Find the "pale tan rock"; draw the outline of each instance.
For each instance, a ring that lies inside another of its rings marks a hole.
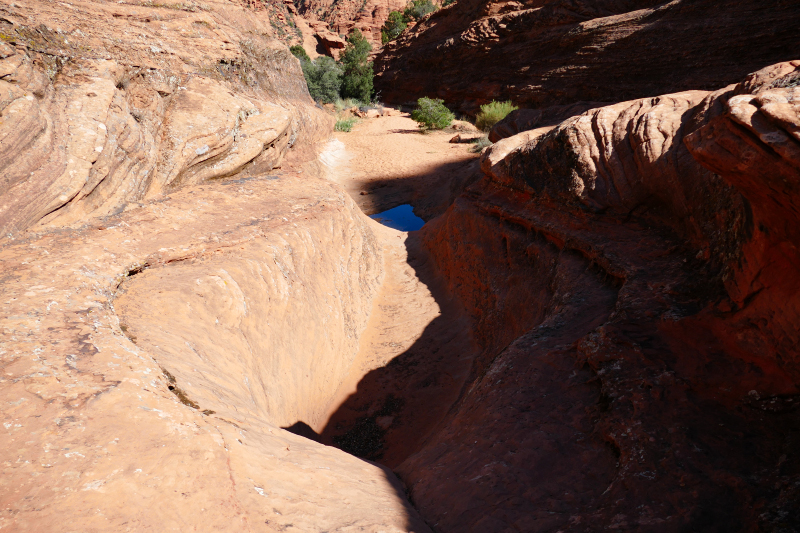
[[[429,531],[405,499],[403,486],[390,471],[280,429],[301,420],[318,423],[350,369],[383,275],[383,258],[369,222],[340,188],[316,176],[317,143],[331,134],[333,119],[312,104],[296,59],[271,37],[270,19],[227,0],[166,6],[110,2],[53,2],[22,0],[0,8],[0,186],[0,302],[0,348],[1,462],[0,527],[5,531],[213,530],[218,531]]]
[[[369,222],[342,191],[325,180],[288,173],[280,178],[209,184],[174,192],[168,200],[148,204],[78,231],[47,233],[32,239],[5,242],[0,251],[4,274],[14,273],[0,287],[5,312],[0,317],[0,351],[5,359],[0,384],[2,406],[0,503],[12,513],[2,515],[0,526],[11,531],[123,530],[133,524],[138,528],[231,531],[278,531],[290,524],[302,531],[429,531],[404,499],[402,486],[387,470],[279,429],[301,417],[310,420],[324,409],[354,357],[383,273],[382,258]]]
[[[271,34],[269,19],[226,0],[205,8],[94,2],[65,7],[37,0],[21,0],[1,24],[5,40],[0,51],[1,74],[0,167],[4,186],[0,194],[0,235],[15,234],[33,226],[58,227],[78,224],[88,216],[105,216],[178,187],[242,173],[262,173],[279,166],[290,145],[305,151],[329,131],[332,119],[313,106],[297,61]]]

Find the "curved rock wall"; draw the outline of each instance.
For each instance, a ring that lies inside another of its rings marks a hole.
[[[741,83],[713,93],[690,92],[622,103],[590,111],[556,126],[521,133],[498,142],[483,155],[484,180],[471,187],[444,215],[422,230],[428,247],[452,289],[472,311],[476,335],[485,349],[473,366],[473,378],[442,430],[398,468],[423,516],[439,531],[522,531],[633,529],[640,531],[740,531],[796,529],[800,465],[792,452],[800,427],[797,408],[800,397],[798,354],[797,213],[793,203],[800,176],[797,100],[800,63],[792,61],[759,71]]]
[[[0,118],[0,166],[3,183],[0,205],[0,235],[15,234],[33,226],[50,227],[78,224],[90,216],[106,216],[183,186],[238,174],[244,176],[267,172],[279,165],[287,150],[299,140],[300,148],[312,145],[330,130],[330,119],[312,106],[298,62],[271,34],[269,20],[228,1],[203,8],[192,3],[162,5],[95,2],[62,5],[32,0],[1,6],[0,79]]]
[[[294,211],[313,209],[313,215],[302,218],[302,226],[283,226],[281,230],[240,248],[232,254],[190,256],[149,269],[125,281],[114,306],[137,346],[159,353],[158,360],[195,402],[227,418],[266,422],[286,428],[300,421],[319,431],[324,424],[329,402],[348,372],[357,351],[359,339],[369,317],[373,298],[383,276],[381,251],[365,219],[349,199],[314,197],[291,207]]]
[[[318,142],[330,136],[333,120],[312,104],[297,60],[273,38],[269,19],[234,2],[54,2],[22,0],[0,6],[0,302],[0,379],[2,474],[0,481],[0,529],[11,531],[207,530],[222,531],[430,531],[406,500],[403,486],[390,471],[282,430],[279,426],[318,421],[352,361],[383,275],[383,257],[367,220],[343,191],[319,176]]]
[[[714,0],[661,2],[656,0],[536,0],[520,2],[501,0],[457,0],[387,45],[375,60],[376,86],[385,102],[406,103],[423,96],[441,98],[454,109],[474,115],[480,105],[493,100],[511,100],[520,107],[541,108],[580,101],[615,102],[693,89],[712,90],[740,80],[746,75],[767,65],[800,57],[795,32],[798,15],[796,3],[785,0]]]
[[[275,411],[281,407],[298,416],[313,416],[310,400],[326,401],[325,391],[351,359],[382,274],[382,262],[366,220],[349,197],[326,180],[286,172],[278,176],[213,183],[174,192],[169,198],[69,231],[54,232],[2,244],[0,258],[3,274],[0,326],[3,474],[0,480],[1,526],[12,531],[49,531],[151,529],[254,531],[298,530],[420,532],[429,531],[405,499],[402,486],[390,471],[282,430],[280,424],[296,421]]]

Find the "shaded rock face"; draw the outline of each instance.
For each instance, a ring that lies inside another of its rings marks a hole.
[[[302,145],[311,146],[330,127],[328,118],[312,106],[297,60],[270,34],[269,21],[226,1],[211,12],[187,5],[168,8],[97,2],[75,7],[32,1],[2,6],[0,105],[0,166],[3,186],[0,192],[0,233],[7,236],[34,226],[48,227],[78,224],[88,216],[112,214],[179,187],[238,174],[244,176],[267,172],[279,165],[288,148],[300,137]]]
[[[424,518],[438,531],[535,531],[620,529],[642,531],[797,531],[800,469],[794,450],[800,437],[800,353],[798,349],[798,187],[800,183],[800,69],[800,62],[778,64],[753,74],[743,82],[712,93],[694,90],[595,109],[560,124],[507,137],[483,153],[485,178],[467,190],[445,214],[422,229],[423,239],[450,287],[471,314],[483,352],[473,363],[472,377],[439,433],[397,468]]]
[[[479,105],[492,100],[511,100],[520,107],[541,108],[580,101],[614,102],[692,89],[713,90],[742,79],[745,75],[769,64],[790,60],[800,56],[794,29],[798,15],[796,3],[786,0],[675,1],[666,3],[654,0],[605,0],[598,2],[555,0],[532,0],[524,2],[461,0],[434,14],[385,48],[376,60],[376,88],[389,103],[406,103],[423,96],[441,98],[450,106],[470,114],[476,113]]]

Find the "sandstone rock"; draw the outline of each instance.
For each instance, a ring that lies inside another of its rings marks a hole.
[[[239,531],[250,526],[271,532],[291,527],[306,531],[429,531],[402,497],[403,488],[390,471],[280,429],[324,409],[337,384],[333,379],[352,359],[383,272],[381,254],[367,220],[347,197],[327,180],[285,173],[278,179],[217,182],[175,192],[168,198],[68,232],[53,232],[2,245],[4,313],[0,317],[0,343],[4,364],[0,387],[4,426],[0,438],[5,471],[0,482],[0,502],[11,512],[3,516],[2,527],[12,531],[117,530],[128,527]],[[296,343],[298,333],[308,341],[304,347]],[[277,305],[287,312],[273,314]]]
[[[464,134],[457,134],[448,141],[451,143],[469,143],[474,142],[482,136],[473,134],[472,135]]]
[[[340,54],[346,46],[346,40],[329,30],[327,23],[314,21],[310,21],[309,24],[315,31],[315,37],[322,48],[319,52],[323,51],[328,55],[338,60]]]
[[[796,403],[800,401],[798,254],[797,185],[800,181],[798,85],[800,61],[765,68],[739,84],[714,92],[692,91],[621,103],[586,112],[559,125],[525,132],[496,142],[481,158],[485,177],[460,197],[447,213],[423,227],[422,236],[447,283],[473,317],[473,333],[483,349],[472,368],[471,384],[438,434],[396,469],[408,485],[423,517],[441,531],[528,531],[633,529],[645,531],[700,530],[773,530],[796,527],[797,502],[800,462],[789,459],[784,443],[799,431]]]
[[[376,51],[381,48],[381,29],[391,11],[402,11],[408,3],[404,0],[368,0],[364,2],[351,0],[313,0],[298,3],[298,12],[307,20],[312,27],[316,27],[323,19],[326,27],[329,25],[334,35],[348,35],[354,28],[358,28]]]
[[[582,101],[615,102],[685,90],[699,89],[710,90],[741,80],[746,74],[773,63],[800,57],[800,46],[795,38],[797,13],[793,4],[780,0],[714,0],[663,2],[655,0],[539,0],[524,3],[495,0],[461,0],[435,13],[385,47],[375,61],[375,87],[388,103],[409,103],[420,97],[441,98],[453,108],[474,115],[481,105],[492,100],[510,100],[519,107],[536,109]],[[707,27],[707,20],[714,20],[713,28]]]
[[[3,90],[0,159],[4,184],[0,206],[0,235],[13,234],[36,225],[47,227],[79,224],[88,216],[107,215],[180,186],[245,172],[260,173],[274,169],[299,135],[301,149],[314,143],[330,126],[330,119],[313,106],[296,60],[278,43],[271,39],[268,20],[248,16],[234,3],[222,3],[216,19],[206,12],[100,2],[66,11],[54,4],[32,0],[17,3],[0,25],[6,40],[16,43],[16,49],[5,44],[2,52]],[[131,19],[137,26],[137,37],[122,49],[110,35],[131,35]],[[232,42],[246,43],[236,32],[256,30],[266,37],[233,47]],[[172,28],[165,34],[149,21],[159,18]]]
[[[521,132],[547,126],[554,126],[573,116],[579,115],[590,109],[601,107],[609,103],[591,102],[578,102],[573,104],[561,106],[554,106],[544,109],[520,109],[513,111],[498,123],[493,126],[489,134],[489,140],[495,143],[504,138],[513,136]]]
[[[377,118],[383,115],[381,110],[372,108],[368,109],[361,111],[363,110],[357,109],[352,113],[356,116],[362,118]]]
[[[318,176],[317,143],[331,135],[333,118],[313,106],[296,59],[273,37],[269,18],[226,0],[206,5],[21,0],[0,7],[0,231],[0,262],[2,266],[0,332],[3,474],[0,480],[0,528],[11,531],[165,529],[230,531],[259,530],[429,532],[405,498],[403,486],[390,471],[283,430],[304,419],[317,426],[349,371],[384,273],[382,251],[368,221],[341,189]],[[285,312],[276,322],[264,317],[281,306]]]
[[[451,128],[458,131],[473,132],[479,132],[480,130],[471,123],[466,121],[454,120],[452,124],[451,123]]]

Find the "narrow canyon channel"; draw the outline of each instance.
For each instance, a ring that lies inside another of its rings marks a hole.
[[[405,1],[150,0],[15,0],[0,7],[0,532],[493,533],[641,532],[656,533],[800,533],[800,76],[797,0],[574,0],[413,2],[414,19],[395,39],[384,43],[383,22],[406,16]],[[462,121],[424,135],[405,110],[439,107],[422,97],[439,100],[452,112],[494,124],[479,155],[470,149],[483,132]],[[332,91],[345,98],[355,84],[386,103],[334,111]]]
[[[213,259],[195,258],[132,274],[121,284],[114,304],[127,335],[139,346],[166,354],[158,361],[178,398],[217,417],[225,417],[219,403],[227,404],[238,420],[267,421],[309,440],[328,445],[395,470],[429,440],[462,394],[480,349],[473,338],[470,318],[439,274],[418,232],[424,222],[415,212],[429,219],[441,215],[470,180],[476,178],[478,156],[468,143],[449,143],[456,130],[422,133],[406,113],[364,120],[349,133],[337,133],[324,147],[319,158],[325,178],[341,186],[355,203],[356,219],[327,229],[337,235],[331,245],[304,231],[286,233],[280,243],[268,244],[263,253],[281,249],[275,260],[278,269],[268,273],[258,258],[259,251],[243,247],[239,266],[214,269]],[[370,271],[371,301],[345,295],[352,277]],[[356,249],[343,262],[340,256],[317,250],[316,246],[340,246]]]

